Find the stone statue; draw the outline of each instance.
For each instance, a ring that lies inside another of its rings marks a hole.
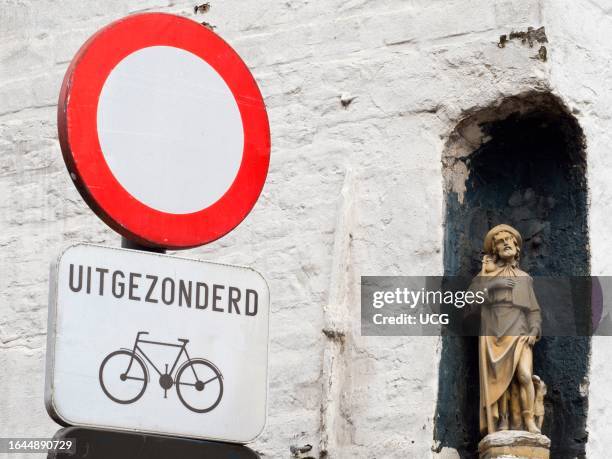
[[[544,382],[538,376],[533,374],[533,357],[532,348],[541,335],[541,319],[540,308],[534,292],[532,278],[518,267],[522,241],[521,234],[511,226],[502,224],[494,227],[487,234],[484,241],[484,255],[480,274],[474,279],[470,288],[474,290],[486,290],[486,301],[480,306],[481,330],[479,338],[480,402],[480,430],[483,435],[509,430],[518,431],[527,431],[533,434],[540,434],[544,414],[543,399],[546,389]]]

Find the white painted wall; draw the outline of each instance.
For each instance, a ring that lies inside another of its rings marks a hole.
[[[606,217],[612,212],[612,187],[608,179],[612,161],[608,151],[612,119],[610,64],[612,11],[604,0],[379,0],[216,1],[206,19],[243,56],[259,83],[269,110],[273,144],[270,174],[261,199],[245,222],[228,236],[204,248],[180,253],[187,256],[254,266],[268,278],[272,293],[269,404],[268,426],[253,447],[265,457],[291,457],[290,446],[314,445],[310,455],[317,457],[322,449],[334,458],[433,457],[433,419],[437,390],[438,338],[362,338],[359,333],[358,279],[362,274],[441,274],[444,201],[440,159],[446,138],[466,110],[488,106],[505,97],[535,88],[553,90],[575,111],[588,139],[592,262],[594,274],[612,273]],[[192,17],[193,2],[152,1],[64,1],[0,0],[0,329],[0,436],[51,436],[57,428],[44,412],[43,393],[48,264],[63,245],[76,239],[118,246],[120,239],[88,210],[68,178],[57,141],[55,104],[66,67],[81,43],[100,27],[124,15],[143,10],[174,12]],[[610,338],[594,339],[590,400],[590,457],[600,457],[611,448]],[[538,51],[512,41],[504,50],[495,46],[500,34],[545,24],[549,39],[547,64],[532,58]],[[340,96],[356,97],[346,109],[341,106]],[[330,335],[344,334],[344,342],[326,337]]]
[[[564,1],[561,6],[555,0],[545,0],[544,5],[547,22],[550,28],[549,39],[556,44],[552,58],[550,75],[554,90],[574,109],[587,138],[588,174],[590,193],[589,217],[592,271],[593,275],[610,275],[612,271],[612,261],[609,256],[611,244],[608,227],[612,210],[612,189],[609,172],[612,165],[610,152],[612,125],[612,69],[609,64],[612,54],[612,42],[605,37],[612,26],[612,5],[604,0],[587,0],[578,2]],[[609,389],[612,372],[612,337],[593,337],[589,382],[585,381],[584,388],[589,391],[589,411],[587,427],[589,438],[587,445],[588,458],[608,457],[611,445],[612,396]]]

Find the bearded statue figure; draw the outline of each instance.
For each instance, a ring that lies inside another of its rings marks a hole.
[[[539,435],[543,419],[543,394],[546,386],[540,378],[533,374],[533,347],[541,334],[541,317],[540,308],[533,289],[533,279],[518,267],[522,242],[519,231],[508,225],[503,224],[494,227],[487,234],[484,241],[484,254],[481,272],[472,282],[470,289],[485,291],[485,301],[480,307],[481,326],[479,341],[480,404],[480,430],[483,435],[505,430],[527,431]]]

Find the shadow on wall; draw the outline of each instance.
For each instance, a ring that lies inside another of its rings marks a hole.
[[[524,239],[521,268],[534,276],[589,275],[589,260],[585,140],[577,120],[555,96],[543,93],[531,93],[507,99],[498,106],[472,113],[460,123],[450,137],[443,160],[443,173],[446,189],[445,274],[472,276],[479,271],[483,253],[482,240],[489,228],[500,223],[508,223],[520,231]],[[549,387],[543,433],[551,438],[551,458],[585,457],[587,397],[580,389],[587,377],[590,337],[544,337],[534,349],[534,372],[542,377]],[[462,458],[477,458],[479,386],[478,381],[477,338],[443,337],[434,438],[437,448],[450,447],[458,450]],[[543,316],[554,313],[554,302],[541,297]]]

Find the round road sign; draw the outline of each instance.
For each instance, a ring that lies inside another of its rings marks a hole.
[[[123,236],[145,245],[174,249],[194,247],[217,239],[235,228],[252,209],[263,187],[269,165],[270,143],[269,125],[264,103],[256,82],[245,64],[230,46],[207,28],[189,19],[167,14],[148,13],[133,15],[110,24],[93,35],[76,54],[65,75],[58,105],[58,127],[63,156],[71,176],[84,199],[100,218]]]

